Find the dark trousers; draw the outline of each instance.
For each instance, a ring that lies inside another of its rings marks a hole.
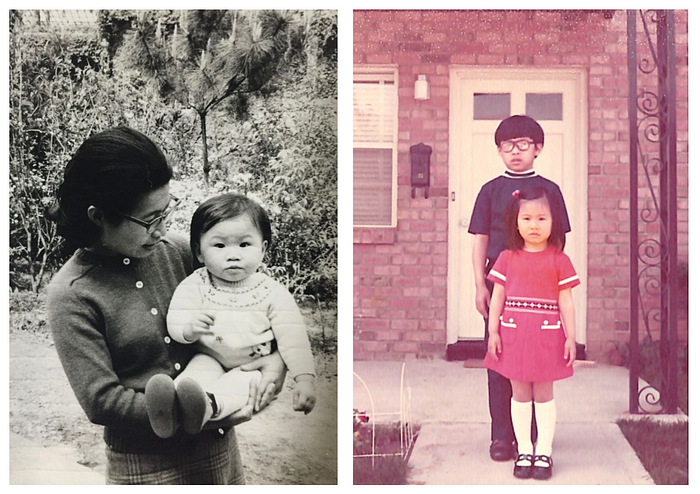
[[[511,409],[512,387],[509,379],[494,371],[487,369],[488,383],[489,410],[491,418],[491,440],[505,440],[509,442],[515,441],[511,415]],[[534,401],[533,403],[533,415],[531,436],[533,444],[537,441],[537,432],[536,421],[534,413]],[[485,318],[485,343],[488,347],[488,318]],[[491,295],[493,291],[493,283],[486,279],[486,283]],[[492,263],[488,263],[485,273],[488,274]]]

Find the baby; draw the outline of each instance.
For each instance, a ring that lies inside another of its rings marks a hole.
[[[268,276],[257,271],[271,242],[271,228],[267,213],[261,206],[245,196],[230,193],[214,197],[201,204],[194,214],[191,223],[191,246],[194,257],[205,266],[198,268],[178,286],[172,298],[167,316],[168,332],[175,341],[185,344],[197,343],[199,351],[175,380],[164,374],[159,374],[151,378],[146,387],[146,403],[150,422],[155,434],[164,438],[173,436],[179,427],[191,434],[199,433],[206,422],[220,420],[247,405],[251,380],[257,385],[261,378],[260,371],[242,371],[239,367],[278,349],[294,381],[293,409],[309,413],[314,407],[316,399],[314,385],[315,377],[314,362],[303,318],[292,296],[285,287]]]

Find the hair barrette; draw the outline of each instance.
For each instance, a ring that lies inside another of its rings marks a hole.
[[[514,198],[518,198],[520,195],[520,191],[516,189],[517,190],[513,191],[512,195]]]

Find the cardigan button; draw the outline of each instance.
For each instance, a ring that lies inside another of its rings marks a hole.
[[[178,363],[176,363],[175,362],[174,367],[176,370],[180,370],[181,369],[181,365]]]
[[[129,265],[131,261],[130,260],[129,258],[124,258],[123,260],[123,264],[125,265]]]
[[[137,281],[136,283],[136,287],[140,289],[141,288],[143,288],[144,284],[142,281]]]
[[[220,435],[224,435],[225,433],[225,431],[221,428],[219,428],[218,431]]]
[[[157,315],[158,313],[158,312],[157,308],[152,308],[150,311],[152,315]]]
[[[165,343],[168,344],[171,342],[171,338],[169,336],[165,336],[164,339]]]

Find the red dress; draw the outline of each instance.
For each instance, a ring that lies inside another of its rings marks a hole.
[[[505,304],[500,320],[499,332],[503,349],[497,362],[487,353],[483,365],[509,379],[527,382],[550,382],[573,376],[573,366],[568,367],[564,354],[565,335],[558,307],[559,290],[575,287],[580,281],[568,256],[551,246],[540,252],[516,251],[506,250],[502,252],[488,275],[488,280],[505,286]]]

